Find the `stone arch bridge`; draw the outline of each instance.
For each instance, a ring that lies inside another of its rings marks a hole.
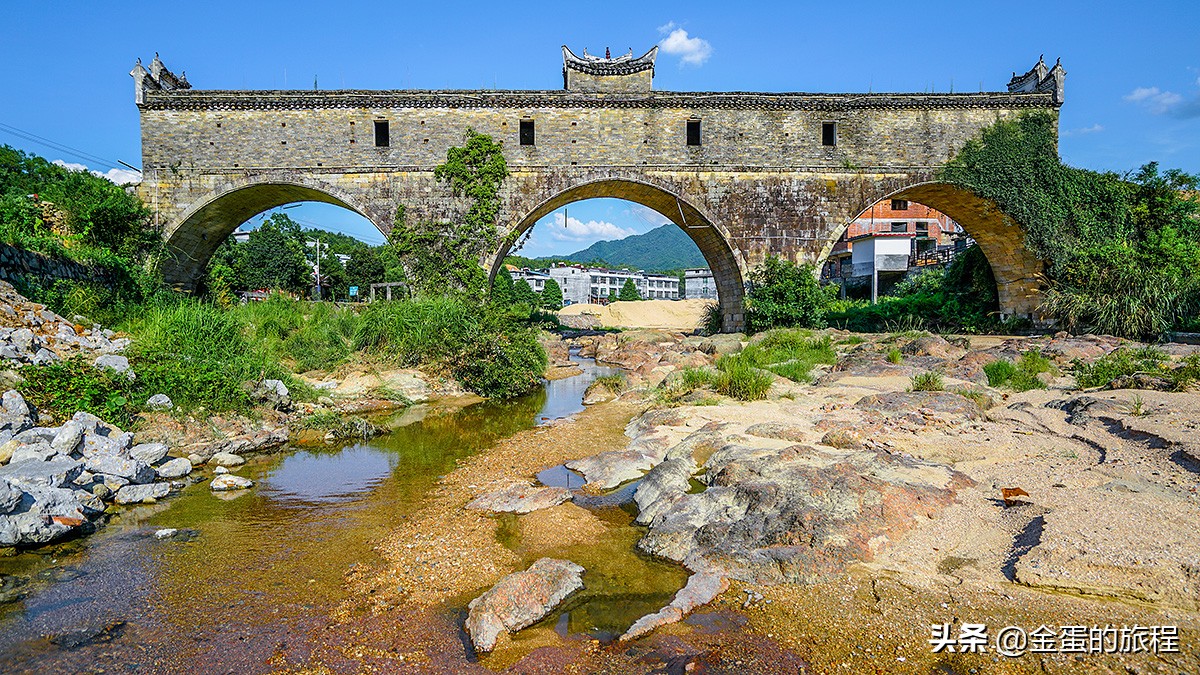
[[[1039,304],[1041,263],[1025,249],[1022,229],[993,205],[966,191],[932,181],[935,170],[984,127],[1028,110],[1057,110],[1062,102],[1063,69],[1040,62],[1001,92],[937,94],[662,93],[651,89],[656,48],[641,57],[579,57],[563,46],[563,90],[236,91],[194,89],[155,58],[148,69],[139,61],[132,72],[141,120],[144,180],[138,190],[154,211],[173,257],[165,271],[168,282],[194,289],[216,247],[241,223],[270,208],[295,201],[331,202],[362,214],[387,235],[393,229],[397,205],[404,204],[409,221],[449,221],[465,208],[432,174],[451,146],[460,145],[468,127],[501,141],[511,174],[503,186],[499,226],[503,233],[523,232],[542,217],[571,202],[594,197],[620,197],[652,208],[684,229],[698,245],[715,274],[726,331],[742,328],[744,287],[748,272],[771,254],[799,262],[821,263],[850,222],[882,198],[909,199],[954,217],[980,245],[997,278],[1002,313],[1033,317]],[[480,261],[494,273],[508,250],[502,248]]]

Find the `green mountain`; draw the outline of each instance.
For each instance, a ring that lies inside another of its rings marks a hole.
[[[707,262],[694,242],[681,228],[672,224],[667,224],[640,235],[634,235],[618,240],[597,242],[585,249],[558,258],[579,263],[603,263],[610,266],[618,266],[644,270],[648,272],[665,272],[707,267]]]

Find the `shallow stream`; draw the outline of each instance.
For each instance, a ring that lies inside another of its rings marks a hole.
[[[0,661],[3,672],[47,672],[173,670],[183,664],[198,670],[270,670],[269,655],[329,623],[328,611],[345,596],[344,573],[354,565],[379,563],[372,546],[417,507],[440,476],[454,469],[456,461],[534,425],[582,411],[582,394],[592,379],[613,371],[572,356],[585,374],[548,383],[542,391],[509,403],[485,402],[463,408],[433,405],[415,406],[387,421],[393,432],[365,441],[322,447],[289,447],[278,453],[254,457],[236,472],[257,482],[253,489],[232,493],[212,493],[206,481],[191,485],[162,503],[120,509],[95,535],[0,559],[0,608]],[[501,523],[501,540],[529,562],[546,554],[570,557],[589,569],[588,587],[556,614],[529,630],[586,633],[609,639],[638,617],[667,603],[686,577],[681,569],[639,557],[632,548],[640,533],[628,512],[615,506],[595,510],[609,531],[589,544],[552,551],[525,551],[513,519]],[[161,528],[177,528],[175,536],[160,541],[153,534]]]

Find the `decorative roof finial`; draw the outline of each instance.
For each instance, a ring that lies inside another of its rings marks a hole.
[[[611,60],[611,55],[610,51],[608,47],[606,47],[605,54],[605,59]]]

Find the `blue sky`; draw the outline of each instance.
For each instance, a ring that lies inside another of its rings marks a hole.
[[[127,5],[80,1],[7,3],[0,44],[0,143],[107,172],[120,160],[139,166],[140,139],[129,70],[138,56],[147,61],[157,50],[172,70],[184,70],[196,88],[311,88],[315,75],[321,88],[561,88],[561,43],[594,53],[636,51],[662,44],[654,85],[663,90],[855,91],[1002,90],[1013,71],[1025,72],[1043,52],[1049,62],[1060,56],[1068,73],[1060,149],[1064,160],[1079,167],[1126,172],[1150,160],[1200,174],[1200,2],[1177,0],[1136,5],[1126,2],[831,2],[479,3],[245,2],[216,1]],[[570,252],[596,240],[651,228],[644,211],[614,200],[596,200],[571,206],[569,227],[540,225],[525,252],[531,255]],[[379,234],[349,213],[330,207],[306,206],[288,211],[296,218],[379,240]],[[85,159],[19,137],[5,129],[17,129],[87,153]]]

